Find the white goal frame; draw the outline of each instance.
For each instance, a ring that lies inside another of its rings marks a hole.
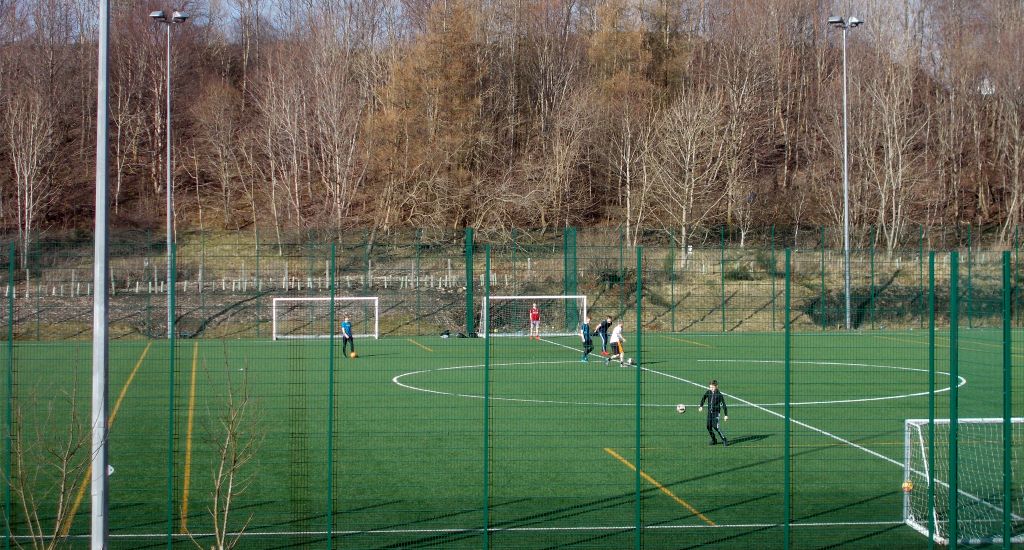
[[[928,491],[927,481],[931,480],[937,486],[948,492],[949,483],[939,477],[943,473],[938,467],[934,473],[928,471],[928,452],[927,431],[930,420],[926,419],[904,419],[904,480],[911,480],[915,477],[924,479],[926,484],[922,487],[912,486],[912,492]],[[929,520],[925,511],[924,517],[916,517],[912,508],[910,492],[904,491],[903,500],[903,522],[926,537],[929,535]],[[1002,504],[996,505],[980,497],[962,489],[958,489],[959,498],[990,509],[1002,515],[1003,511]],[[949,538],[943,533],[948,533],[948,526],[940,532],[940,520],[939,513],[945,511],[933,506],[932,517],[935,527],[933,538],[936,543],[945,545],[949,543]],[[958,425],[967,424],[1004,424],[1004,417],[991,418],[958,418]],[[991,538],[979,539],[964,538],[960,540],[967,544],[993,544],[1002,542],[1001,528]],[[924,460],[917,469],[910,462],[916,451]],[[935,418],[933,424],[947,426],[951,425],[950,418]],[[1010,417],[1010,424],[1024,424],[1024,417]],[[1010,540],[1014,544],[1024,542],[1024,535],[1017,535]],[[915,429],[926,432],[919,438],[912,435]],[[1011,511],[1012,521],[1020,521],[1024,519]],[[944,448],[948,448],[948,440],[943,443]],[[1001,468],[997,475],[1002,476]]]
[[[583,305],[580,314],[581,321],[587,317],[588,311],[588,301],[586,295],[490,295],[483,301],[481,315],[481,323],[485,337],[493,336],[495,337],[518,336],[525,336],[529,331],[517,332],[491,333],[489,323],[490,302],[493,300],[507,300],[526,301],[528,302],[542,300],[574,300]],[[576,330],[572,332],[540,332],[544,336],[575,336],[579,334]]]
[[[332,297],[274,297],[272,301],[272,340],[287,339],[319,339],[330,338],[331,334],[315,335],[278,335],[278,308],[280,303],[285,308],[287,303],[304,302],[330,302]],[[379,338],[379,297],[345,297],[337,296],[333,298],[334,302],[351,302],[355,301],[372,302],[374,312],[373,314],[373,334],[356,334],[355,338]]]

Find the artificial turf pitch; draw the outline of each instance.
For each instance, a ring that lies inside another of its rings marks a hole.
[[[169,344],[166,340],[113,342],[110,349],[110,531],[112,548],[167,546],[192,547],[188,534],[210,547],[211,509],[229,392],[236,404],[249,397],[236,441],[253,444],[254,454],[238,470],[227,530],[243,532],[242,548],[326,547],[329,529],[332,547],[543,548],[629,548],[640,535],[643,548],[780,547],[785,540],[786,371],[783,334],[678,335],[645,333],[639,358],[634,340],[627,342],[627,355],[639,360],[640,369],[605,363],[598,354],[581,363],[578,338],[492,338],[487,351],[484,339],[403,338],[359,339],[357,360],[342,355],[339,339],[332,354],[328,340],[176,340],[172,381]],[[925,547],[928,540],[902,524],[903,419],[928,417],[928,336],[926,331],[794,334],[790,350],[789,541],[793,548],[853,546]],[[87,342],[14,343],[13,409],[26,440],[52,441],[68,435],[71,401],[78,411],[77,423],[88,422],[91,350]],[[998,331],[961,331],[959,346],[959,416],[1002,416],[1002,351]],[[711,446],[697,402],[711,378],[719,379],[729,407],[729,420],[721,425],[731,444]],[[936,418],[949,417],[948,340],[944,332],[936,341]],[[69,529],[72,546],[88,544],[89,496],[86,490]],[[1013,415],[1024,411],[1024,373],[1015,366]],[[14,533],[25,528],[14,508]],[[677,402],[688,405],[685,415],[675,412]]]

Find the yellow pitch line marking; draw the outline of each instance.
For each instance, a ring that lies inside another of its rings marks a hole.
[[[900,342],[911,343],[924,346],[928,345],[926,341],[920,341],[882,336],[878,335],[873,335],[876,338]],[[986,350],[973,348],[962,345],[960,349],[967,351],[973,351],[983,353],[993,352],[996,350]],[[968,342],[973,345],[989,346],[1001,348],[1001,344],[991,344],[983,342]],[[1024,353],[1013,353],[1013,357],[1024,357]],[[949,341],[949,337],[941,337],[937,335],[936,339],[943,339]]]
[[[108,419],[108,430],[112,427],[113,423],[127,393],[128,389],[141,366],[153,342],[149,342],[144,349],[128,378],[122,388]],[[73,521],[84,498],[86,488],[89,483],[91,476],[91,462],[78,489],[76,497],[61,531],[62,536],[66,536],[70,531]]]
[[[183,532],[187,532],[189,494],[193,424],[196,384],[196,375],[198,359],[198,340],[194,345],[190,387],[186,439],[182,501],[181,518],[181,528]]]
[[[709,348],[714,347],[711,345],[702,343],[691,340],[664,335],[663,336],[664,338],[675,341],[680,342],[686,343],[697,346]]]
[[[421,348],[429,352],[433,352],[434,350],[418,342],[417,342],[411,338],[406,339],[412,343]]]
[[[711,520],[687,502],[674,494],[667,488],[645,472],[641,470],[639,473],[642,477],[676,502],[698,517],[711,527],[717,525]],[[610,448],[604,448],[604,451],[624,464],[632,470],[637,471],[633,464]]]
[[[875,338],[903,343],[910,343],[918,345],[926,345],[929,343],[926,341],[921,341],[905,339],[883,336],[878,335],[874,335]]]

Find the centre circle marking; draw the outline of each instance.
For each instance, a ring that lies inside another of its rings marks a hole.
[[[484,395],[435,390],[421,387],[404,382],[403,378],[444,371],[482,368],[486,365],[476,364],[428,369],[403,373],[392,377],[392,383],[410,390],[439,395],[475,399],[484,399]],[[620,403],[537,399],[491,396],[487,397],[492,400],[527,403],[587,406],[632,407],[637,403],[624,402]],[[855,403],[902,399],[928,395],[928,391],[866,398],[813,401],[791,402],[790,406]],[[861,367],[913,372],[929,373],[927,369],[886,365],[824,361],[791,361],[791,364],[856,367]],[[564,364],[572,361],[542,361],[495,363],[492,367]],[[715,363],[741,362],[745,363],[782,364],[782,360],[759,360],[719,359],[717,360],[700,360],[696,362]],[[644,367],[639,367],[644,371],[676,380],[681,380],[675,375],[654,370]],[[783,403],[738,404],[733,407],[751,406],[762,407],[785,406]],[[644,403],[641,407],[675,407],[676,403],[670,404]],[[935,389],[935,394],[949,392],[951,386]],[[964,377],[958,375],[958,388],[968,383]],[[950,376],[949,372],[935,371],[936,375]]]

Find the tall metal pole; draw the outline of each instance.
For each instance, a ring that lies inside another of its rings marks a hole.
[[[166,205],[167,275],[167,284],[172,285],[171,262],[171,250],[174,241],[173,218],[172,164],[172,124],[171,101],[171,30],[172,22],[165,23],[166,29],[166,147]],[[173,317],[174,313],[168,300],[167,320],[168,338],[172,337]],[[168,287],[168,296],[174,290]]]
[[[91,520],[91,549],[104,550],[107,545],[108,520],[107,450],[108,352],[108,232],[107,157],[108,139],[108,54],[110,9],[108,0],[100,0],[99,7],[97,122],[95,202],[94,271],[92,368],[93,374],[92,401]]]
[[[844,25],[842,31],[843,94],[843,213],[844,235],[844,279],[845,301],[845,330],[851,330],[851,277],[850,254],[849,225],[849,197],[848,174],[848,124],[847,119],[848,115],[847,98],[847,35],[849,31],[848,25]]]

